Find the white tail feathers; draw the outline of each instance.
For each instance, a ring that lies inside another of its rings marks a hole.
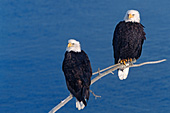
[[[124,69],[119,69],[118,72],[119,79],[122,80],[126,79],[128,75],[129,69],[130,68],[126,68]]]
[[[76,108],[79,110],[84,109],[85,106],[82,101],[80,103],[76,98]]]

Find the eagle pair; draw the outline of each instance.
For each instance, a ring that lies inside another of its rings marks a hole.
[[[86,53],[82,50],[81,51],[80,43],[73,39],[68,40],[68,45],[66,50],[65,57],[63,62],[62,69],[64,73],[66,81],[67,87],[71,94],[75,97],[76,97],[76,107],[79,110],[83,109],[87,104],[87,102],[89,98],[90,93],[89,93],[91,81],[92,71],[91,65],[88,57]],[[128,10],[124,18],[124,21],[119,22],[116,27],[114,32],[113,39],[113,43],[114,54],[115,64],[119,63],[123,63],[125,65],[129,65],[130,62],[131,64],[132,59],[136,59],[137,60],[140,56],[142,51],[142,47],[143,43],[146,38],[145,36],[144,27],[140,22],[140,16],[138,11],[134,10]],[[120,80],[126,79],[129,71],[129,67],[124,69],[118,69],[118,75]]]

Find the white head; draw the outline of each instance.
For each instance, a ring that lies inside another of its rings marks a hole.
[[[73,40],[75,39],[72,39],[68,40],[68,45],[66,51],[70,52],[71,51],[77,52],[81,52],[81,49],[79,41]]]
[[[136,10],[128,10],[126,13],[125,18],[124,16],[124,21],[127,22],[135,22],[140,23],[140,15],[138,11]]]

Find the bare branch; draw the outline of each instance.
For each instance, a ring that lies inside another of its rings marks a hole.
[[[166,59],[164,59],[162,60],[155,61],[140,63],[142,64],[134,64],[128,67],[137,67],[148,64],[153,64],[160,63],[166,61]]]
[[[95,95],[95,99],[99,97],[101,98],[101,96],[97,95],[91,90],[90,91],[93,95],[94,97]]]
[[[101,78],[111,73],[114,74],[113,71],[117,70],[118,68],[122,68],[122,66],[126,67],[126,66],[125,66],[121,64],[117,64],[113,65],[101,70],[99,68],[98,71],[92,74],[93,75],[94,75],[98,73],[99,73],[99,75],[95,77],[95,78],[91,80],[91,85]],[[48,112],[51,113],[55,113],[57,111],[68,102],[73,98],[72,94],[70,94],[66,99],[62,101],[50,111]],[[160,63],[166,61],[166,59],[164,59],[162,60],[149,62],[145,62],[140,64],[134,64],[127,66],[127,67],[137,67],[148,64],[153,64]],[[96,95],[90,90],[90,91],[95,97],[98,95]],[[104,71],[106,72],[103,72]],[[102,72],[104,73],[101,73]]]
[[[112,68],[104,72],[93,79],[91,81],[91,85],[101,78],[110,73],[114,73],[112,72],[120,68],[125,67],[127,66],[120,64],[115,64],[117,65]],[[145,62],[140,64],[135,64],[137,65],[134,64],[126,67],[137,67],[148,64],[153,64],[160,63],[166,61],[166,59],[164,59],[162,60],[149,62]]]
[[[119,64],[114,64],[116,65],[112,65],[99,71],[92,73],[92,75],[99,74],[97,73],[102,72],[109,69],[118,65]]]
[[[50,111],[47,113],[55,113],[57,111],[68,102],[73,98],[72,94],[70,94],[67,98],[62,101]]]

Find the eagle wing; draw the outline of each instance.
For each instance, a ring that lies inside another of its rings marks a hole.
[[[121,38],[121,32],[120,28],[122,27],[121,24],[121,22],[118,24],[117,25],[114,32],[112,46],[113,44],[114,56],[115,60],[115,64],[117,64],[119,59],[120,52]]]

